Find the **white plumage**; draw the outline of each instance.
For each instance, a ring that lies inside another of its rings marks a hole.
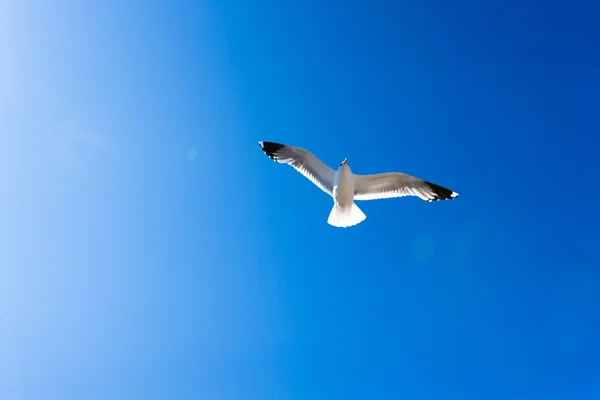
[[[368,175],[353,175],[346,158],[340,163],[336,172],[307,150],[293,146],[271,142],[258,142],[265,154],[278,163],[288,163],[322,190],[333,197],[334,203],[327,222],[335,227],[347,227],[355,225],[367,218],[354,202],[356,200],[370,200],[408,196],[416,196],[426,201],[450,200],[457,197],[458,193],[427,181],[405,174],[396,172]]]

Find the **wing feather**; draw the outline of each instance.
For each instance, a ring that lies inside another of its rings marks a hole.
[[[335,171],[310,152],[302,148],[271,142],[258,142],[265,154],[278,163],[286,163],[293,167],[304,176],[314,183],[319,188],[331,196],[332,196]]]
[[[402,173],[382,173],[384,174],[362,175],[355,175],[354,186],[355,191],[354,200],[370,200],[399,197],[408,196],[416,196],[425,201],[451,200],[458,196],[458,193],[427,181]]]

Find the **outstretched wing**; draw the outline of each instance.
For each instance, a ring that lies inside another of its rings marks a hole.
[[[265,154],[278,163],[286,163],[290,165],[324,191],[332,196],[335,171],[324,163],[314,155],[307,150],[297,147],[271,142],[261,142],[259,144]]]
[[[354,186],[354,200],[370,200],[408,196],[416,196],[426,201],[450,200],[458,196],[458,193],[443,187],[424,180],[401,173],[382,173],[384,174],[362,175],[355,175]]]

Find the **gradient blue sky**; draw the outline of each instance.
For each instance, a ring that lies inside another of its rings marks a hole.
[[[4,0],[0,10],[0,399],[600,399],[600,291],[598,155],[600,124],[600,4],[596,1],[387,1],[255,1],[103,2]],[[458,200],[431,204],[412,198],[360,203],[367,221],[346,231],[326,224],[332,200],[287,166],[276,165],[261,153],[256,141],[271,140],[306,147],[333,166],[348,156],[355,173],[404,171],[459,191]]]

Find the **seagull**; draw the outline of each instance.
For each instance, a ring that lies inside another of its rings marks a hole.
[[[457,197],[458,193],[438,185],[403,173],[395,172],[367,175],[356,175],[352,173],[347,157],[340,163],[336,172],[310,152],[302,148],[273,142],[267,142],[259,141],[259,145],[264,153],[276,162],[290,165],[333,198],[334,204],[327,221],[332,226],[345,228],[357,225],[366,219],[366,215],[356,206],[355,200],[371,200],[409,196],[415,196],[425,201],[451,200]]]

